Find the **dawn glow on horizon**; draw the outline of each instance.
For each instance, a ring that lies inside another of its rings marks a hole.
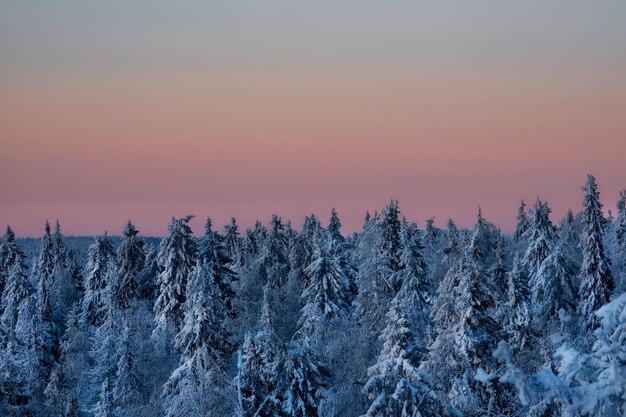
[[[60,221],[66,235],[119,234],[129,218],[144,235],[163,235],[170,217],[195,214],[194,229],[198,234],[205,217],[210,215],[219,229],[233,217],[245,228],[276,213],[299,228],[305,215],[314,212],[326,224],[332,207],[337,208],[347,234],[361,228],[366,209],[379,210],[392,198],[399,199],[401,214],[421,225],[432,216],[440,228],[451,217],[462,227],[473,226],[478,205],[486,218],[511,232],[520,198],[531,204],[537,196],[551,204],[555,223],[569,209],[579,211],[587,172],[598,178],[605,213],[613,208],[626,179],[626,3],[569,1],[507,3],[483,0],[468,3],[343,1],[336,2],[118,1],[105,2],[0,2],[0,226],[10,224],[19,236],[40,236],[46,219]]]

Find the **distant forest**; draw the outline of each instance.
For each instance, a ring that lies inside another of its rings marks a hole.
[[[46,224],[42,239],[18,239],[9,226],[0,242],[0,416],[177,416],[292,417],[301,416],[435,417],[452,416],[626,416],[626,191],[621,191],[615,217],[604,213],[595,178],[589,175],[582,189],[582,210],[554,222],[548,202],[538,199],[528,207],[521,201],[514,233],[504,234],[478,211],[473,230],[459,229],[451,219],[442,230],[429,218],[423,230],[405,217],[395,199],[380,211],[366,214],[362,230],[349,236],[342,234],[340,217],[333,208],[325,225],[314,215],[307,216],[300,231],[276,216],[242,232],[234,219],[224,227],[215,227],[209,217],[202,235],[195,238],[189,225],[192,216],[172,219],[163,238],[142,238],[130,220],[119,237],[64,238],[59,224]]]

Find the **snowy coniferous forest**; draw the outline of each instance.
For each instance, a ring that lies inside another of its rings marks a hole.
[[[143,239],[130,221],[120,237],[101,236],[88,239],[63,237],[59,226],[46,225],[41,240],[18,239],[8,226],[0,244],[0,416],[367,416],[371,417],[510,416],[626,416],[626,191],[621,192],[615,218],[601,205],[595,179],[590,175],[582,190],[582,211],[553,220],[548,203],[538,199],[529,207],[521,202],[513,235],[504,234],[479,211],[472,230],[459,229],[451,219],[441,230],[429,218],[423,231],[406,219],[394,199],[379,212],[367,213],[362,230],[350,236],[342,235],[340,218],[334,209],[326,227],[315,215],[307,216],[300,231],[275,215],[267,225],[257,222],[254,228],[240,231],[235,220],[219,229],[208,218],[204,231],[195,238],[189,225],[191,216],[171,220],[166,237]]]

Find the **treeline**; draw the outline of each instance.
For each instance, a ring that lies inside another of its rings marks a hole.
[[[394,199],[379,213],[367,214],[361,231],[346,238],[341,232],[341,221],[334,209],[325,228],[315,215],[307,216],[299,232],[275,215],[267,226],[260,223],[240,234],[235,218],[218,233],[208,218],[202,237],[194,237],[187,217],[171,220],[167,234],[153,246],[128,222],[115,246],[107,235],[97,237],[84,254],[69,249],[57,222],[54,231],[48,223],[36,258],[27,260],[9,226],[0,243],[0,414],[8,416],[368,416],[372,417],[509,416],[624,416],[626,409],[626,192],[621,191],[616,217],[604,216],[595,179],[590,175],[583,189],[583,209],[553,224],[548,203],[539,199],[529,209],[521,202],[513,235],[505,235],[479,212],[474,230],[459,230],[451,219],[442,230],[429,218],[423,231],[403,217]]]

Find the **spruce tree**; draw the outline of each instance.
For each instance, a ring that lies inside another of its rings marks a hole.
[[[225,226],[225,230],[223,244],[225,251],[226,256],[231,260],[231,267],[238,268],[242,265],[243,261],[242,256],[243,258],[242,248],[239,236],[238,227],[235,218],[232,218],[230,224]]]
[[[118,269],[116,277],[117,279],[113,284],[111,289],[112,293],[112,299],[118,308],[123,309],[129,308],[134,300],[138,299],[138,289],[140,285],[140,280],[141,273],[145,266],[145,260],[146,254],[144,248],[145,242],[137,237],[138,231],[129,220],[124,230],[121,243],[117,251],[117,261]]]
[[[112,293],[111,285],[117,281],[117,269],[115,253],[111,244],[106,234],[98,237],[88,250],[88,258],[84,274],[85,280],[84,284],[85,292],[82,301],[82,310],[81,314],[83,321],[95,326],[100,326],[106,319],[106,315],[110,306]]]
[[[15,235],[12,229],[8,225],[6,230],[0,241],[0,296],[1,298],[7,283],[7,277],[12,266],[16,262],[15,257],[21,256],[23,262],[24,254],[17,246],[15,242]]]
[[[389,204],[383,209],[380,225],[382,236],[377,249],[380,255],[381,264],[379,268],[383,269],[383,274],[387,276],[401,269],[400,262],[400,254],[402,250],[401,239],[401,226],[399,218],[400,211],[397,200],[391,200]],[[399,285],[392,289],[397,292]]]
[[[575,309],[576,303],[576,292],[573,280],[574,276],[574,269],[564,254],[561,244],[552,250],[554,251],[542,262],[540,269],[531,279],[530,283],[536,323],[540,329],[545,330],[551,324],[555,324],[561,310],[571,313]]]
[[[421,254],[422,246],[415,236],[409,234],[405,241],[402,257],[403,271],[402,287],[392,302],[386,317],[386,326],[380,337],[384,344],[376,364],[368,369],[369,380],[365,385],[364,390],[372,401],[365,416],[401,416],[426,415],[439,416],[454,415],[454,410],[443,401],[436,393],[428,375],[418,368],[427,355],[426,342],[429,327],[430,289],[426,278],[426,266]]]
[[[272,215],[271,230],[265,241],[263,246],[260,260],[261,270],[264,280],[264,282],[275,288],[280,288],[287,282],[287,278],[289,271],[288,248],[288,240],[285,234],[285,227],[281,220],[277,215]]]
[[[583,188],[585,195],[583,201],[583,214],[582,218],[583,228],[580,244],[583,255],[583,261],[580,273],[580,281],[578,313],[584,329],[589,330],[596,326],[596,321],[593,312],[603,305],[607,303],[614,288],[614,283],[610,268],[611,264],[604,251],[603,238],[605,231],[605,220],[602,213],[602,205],[600,201],[595,178],[589,174],[586,184]]]
[[[160,270],[157,280],[159,291],[154,307],[156,326],[155,334],[162,332],[177,334],[183,321],[183,309],[187,296],[187,282],[196,262],[197,248],[197,242],[192,236],[192,231],[188,224],[194,216],[187,216],[180,219],[172,218],[168,226],[168,234],[161,240],[157,257],[157,262]]]
[[[24,255],[18,247],[14,246],[11,249],[11,253],[10,257],[5,258],[5,265],[8,269],[7,280],[7,284],[2,295],[1,306],[2,315],[0,317],[0,322],[5,338],[10,339],[15,337],[16,326],[18,318],[18,314],[21,304],[26,301],[33,292],[33,289],[28,278]]]
[[[530,228],[528,231],[529,237],[529,244],[524,259],[524,263],[529,266],[531,279],[537,272],[541,266],[542,262],[549,256],[555,244],[557,237],[554,227],[548,216],[552,212],[547,203],[538,199],[530,212],[532,212],[532,220]]]
[[[117,367],[114,381],[112,389],[112,402],[114,406],[116,416],[131,416],[136,415],[136,408],[142,404],[141,385],[136,369],[137,365],[135,355],[136,346],[131,337],[129,325],[124,324],[122,335],[117,348]]]
[[[452,219],[448,219],[447,226],[445,234],[446,242],[446,246],[443,251],[444,255],[444,259],[450,266],[457,259],[461,251],[460,244],[460,237],[458,229],[456,225]]]
[[[518,207],[517,222],[516,227],[513,234],[513,238],[516,242],[522,240],[526,233],[530,228],[530,223],[527,216],[525,207],[526,207],[524,200],[521,200],[519,208]]]
[[[330,220],[327,229],[328,234],[330,239],[339,243],[343,243],[345,239],[341,233],[341,229],[342,225],[336,210],[332,207]]]
[[[278,401],[276,397],[276,375],[273,374],[273,370],[268,355],[264,350],[264,346],[255,338],[247,334],[238,356],[238,363],[237,367],[238,371],[235,381],[238,392],[238,405],[240,413],[242,417],[250,417],[255,416],[268,417],[272,415],[270,412],[276,405]]]
[[[234,307],[233,303],[236,294],[233,285],[238,279],[237,274],[231,268],[233,262],[223,244],[216,233],[212,231],[212,220],[208,218],[205,225],[205,234],[200,240],[198,246],[198,251],[197,262],[203,262],[213,268],[211,277],[219,291],[219,297],[224,303],[230,316],[234,316]]]
[[[159,268],[157,260],[158,253],[156,248],[152,245],[145,244],[144,247],[144,266],[140,272],[137,279],[138,283],[137,294],[140,299],[148,302],[148,304],[151,310],[156,299],[158,291],[157,279],[159,274]]]
[[[305,342],[292,342],[287,352],[284,362],[282,388],[279,395],[282,414],[286,417],[309,417],[318,416],[320,404],[324,396],[324,390],[327,386],[326,382],[330,374]]]
[[[33,272],[36,292],[37,294],[36,311],[43,321],[45,326],[49,327],[48,332],[53,339],[56,332],[55,325],[52,320],[53,315],[52,308],[50,301],[51,289],[54,282],[55,258],[51,233],[50,224],[46,222],[44,235],[41,242],[39,255],[34,267]],[[55,340],[51,339],[48,343],[53,344]]]
[[[229,333],[224,325],[228,312],[218,284],[223,277],[221,275],[225,266],[218,258],[205,255],[199,259],[189,278],[187,300],[184,307],[184,319],[180,332],[176,335],[175,342],[181,353],[179,365],[172,373],[163,390],[163,394],[167,416],[186,415],[204,415],[208,413],[217,413],[221,400],[218,391],[226,376],[226,357],[232,350]],[[206,254],[215,253],[215,249],[203,248]]]
[[[432,217],[428,219],[427,218],[424,236],[424,246],[432,250],[437,243],[438,237],[438,229],[434,225],[434,218]]]
[[[615,230],[616,238],[618,245],[623,246],[626,244],[626,190],[622,190],[620,193],[620,197],[617,203],[618,215],[615,221]]]
[[[102,383],[100,390],[100,397],[94,409],[94,417],[113,417],[113,409],[110,388],[108,379],[105,379]]]
[[[511,271],[506,274],[507,280],[506,302],[507,312],[504,318],[504,330],[508,337],[509,343],[515,348],[516,352],[526,352],[531,350],[536,344],[536,336],[533,330],[530,303],[530,291],[528,287],[528,280],[519,258],[516,254]]]
[[[442,283],[452,294],[447,297],[447,302],[434,311],[434,319],[439,334],[430,346],[428,360],[425,364],[425,369],[434,374],[452,404],[467,413],[506,413],[510,411],[509,398],[506,391],[494,380],[477,381],[474,377],[478,368],[489,374],[496,370],[496,364],[491,355],[502,329],[493,319],[489,313],[494,305],[494,300],[489,290],[485,260],[488,254],[486,250],[493,246],[490,242],[490,226],[479,213],[478,220],[471,242],[464,255],[450,271]]]
[[[318,240],[316,244],[312,262],[305,271],[309,279],[309,286],[302,292],[302,298],[305,304],[299,321],[300,331],[314,338],[321,335],[327,325],[327,321],[346,313],[351,304],[351,300],[353,296],[350,278],[343,266],[334,248],[339,242],[331,238]]]

